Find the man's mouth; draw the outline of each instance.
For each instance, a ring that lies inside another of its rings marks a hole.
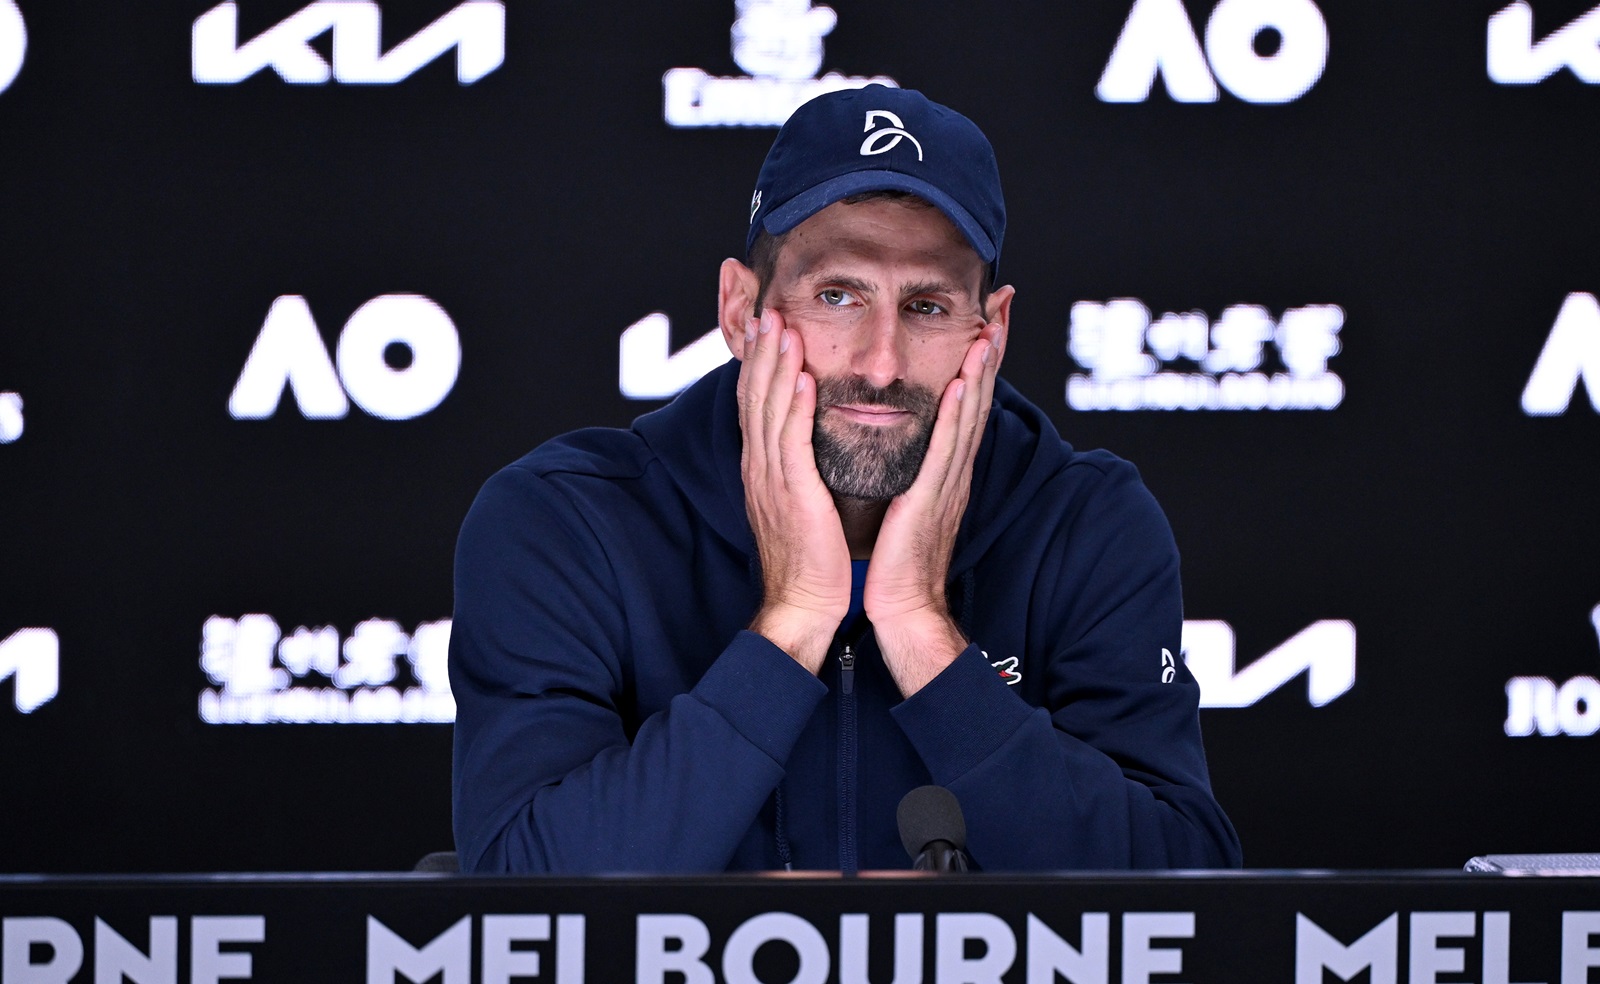
[[[869,404],[843,403],[830,405],[828,409],[839,414],[845,420],[870,426],[887,426],[900,423],[912,417],[911,412],[900,408]]]

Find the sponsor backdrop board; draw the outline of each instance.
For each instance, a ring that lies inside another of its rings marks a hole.
[[[1373,5],[1324,0],[1112,0],[1052,5],[697,0],[670,4],[466,0],[202,0],[156,5],[0,0],[0,256],[0,482],[6,519],[0,587],[0,871],[395,869],[448,844],[450,701],[445,675],[454,532],[489,473],[550,436],[585,424],[625,425],[725,358],[713,328],[716,264],[741,248],[752,182],[776,123],[810,93],[875,80],[920,89],[979,120],[997,147],[1012,217],[1000,274],[1019,289],[1006,373],[1080,447],[1106,447],[1136,462],[1171,518],[1185,563],[1186,657],[1202,683],[1213,779],[1255,866],[1457,867],[1474,853],[1595,850],[1600,709],[1600,302],[1593,238],[1600,7],[1570,0]]]
[[[902,876],[529,879],[393,874],[7,878],[0,875],[0,899],[25,916],[1,918],[11,980],[378,981],[728,982],[919,981],[1019,982],[1162,981],[1411,981],[1434,980],[1584,982],[1600,967],[1600,913],[1591,909],[1596,880],[1489,878],[1463,873],[1225,873],[1150,876],[1060,875],[1026,878],[976,874],[959,878]]]

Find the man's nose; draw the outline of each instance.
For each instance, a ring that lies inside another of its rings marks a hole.
[[[909,337],[897,308],[874,305],[862,327],[863,331],[855,355],[854,373],[878,387],[884,387],[904,376],[908,357]]]

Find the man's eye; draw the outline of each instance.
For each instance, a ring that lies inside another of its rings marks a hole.
[[[933,315],[944,313],[942,307],[938,304],[930,300],[922,299],[911,301],[906,307],[915,314],[924,315]]]
[[[825,304],[832,306],[842,306],[849,303],[852,299],[850,294],[842,289],[834,288],[828,288],[820,292],[819,297]]]

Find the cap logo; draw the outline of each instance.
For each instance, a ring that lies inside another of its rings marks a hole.
[[[916,148],[919,161],[923,160],[923,151],[919,141],[904,129],[904,124],[895,113],[885,110],[871,110],[866,113],[864,131],[869,134],[863,142],[860,149],[860,156],[868,156],[886,153],[901,143],[902,139],[909,140]],[[892,124],[879,129],[874,129],[877,118]],[[893,137],[886,144],[883,140]]]
[[[759,210],[761,205],[762,193],[760,189],[756,189],[753,194],[750,206],[750,216],[749,221],[753,222],[756,214]]]

